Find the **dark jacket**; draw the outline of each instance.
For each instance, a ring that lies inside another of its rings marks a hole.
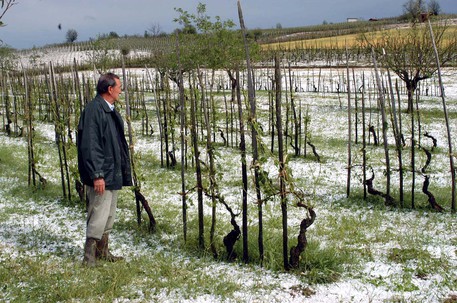
[[[123,121],[121,115],[116,111],[112,111],[104,99],[98,94],[92,101],[88,103],[81,115],[79,122],[77,139],[78,159],[78,168],[82,182],[87,185],[93,186],[93,180],[97,178],[104,178],[105,182],[105,188],[108,190],[118,190],[125,186],[132,186],[132,178],[128,145],[125,137]]]

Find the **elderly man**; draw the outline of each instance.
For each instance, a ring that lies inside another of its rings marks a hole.
[[[77,142],[79,171],[82,182],[87,186],[88,204],[86,235],[83,264],[90,266],[95,266],[98,259],[114,262],[124,259],[112,255],[108,248],[108,238],[114,224],[117,205],[118,191],[124,186],[132,186],[132,180],[128,145],[124,133],[123,119],[114,107],[114,103],[119,100],[119,96],[122,92],[122,87],[119,77],[111,72],[100,76],[97,86],[97,94],[93,100],[87,104],[79,120]]]

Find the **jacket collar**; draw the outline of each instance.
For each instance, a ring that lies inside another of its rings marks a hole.
[[[100,103],[105,112],[106,112],[110,113],[114,111],[111,109],[106,101],[101,95],[97,94],[95,98],[96,101]]]

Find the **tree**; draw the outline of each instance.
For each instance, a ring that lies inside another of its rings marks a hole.
[[[147,32],[151,34],[151,36],[156,37],[161,36],[165,34],[165,32],[163,32],[161,27],[159,23],[154,23],[148,28]]]
[[[4,26],[4,24],[1,20],[6,13],[13,5],[17,4],[16,0],[0,0],[0,27],[3,26]]]
[[[241,104],[241,93],[238,83],[239,78],[234,78],[233,73],[239,71],[245,59],[244,42],[239,32],[232,30],[236,24],[231,20],[223,20],[217,15],[214,21],[206,14],[206,5],[198,3],[196,15],[179,8],[174,9],[180,14],[174,21],[183,26],[184,30],[177,32],[179,40],[179,67],[181,72],[188,71],[192,76],[194,68],[197,70],[196,77],[201,88],[199,95],[201,99],[201,109],[204,115],[205,121],[202,121],[202,128],[206,126],[207,151],[209,160],[209,186],[207,190],[212,200],[212,221],[210,234],[211,248],[215,256],[214,235],[216,223],[216,207],[215,198],[226,207],[231,214],[231,222],[233,229],[224,239],[224,244],[227,249],[228,257],[232,259],[233,244],[237,241],[240,230],[232,212],[221,195],[217,195],[217,189],[219,177],[216,173],[216,164],[214,160],[214,146],[217,121],[216,105],[213,90],[215,70],[226,69],[232,84],[232,97],[234,102],[235,90],[240,106]],[[248,261],[247,246],[247,217],[244,217],[247,212],[243,211],[243,260]],[[246,164],[244,160],[243,179],[243,207],[247,205],[247,179]],[[194,94],[190,94],[191,110],[191,124],[197,126],[195,118],[197,114]],[[206,68],[211,70],[209,93],[206,92],[204,79],[202,77],[202,68]],[[202,220],[199,230],[199,242],[203,248],[203,207],[199,213],[199,225]],[[198,167],[199,162],[196,158],[196,177],[201,179],[201,171]],[[192,125],[191,131],[193,141],[198,139],[196,132]],[[194,142],[194,154],[198,156],[198,151],[195,151],[198,147],[198,142]],[[191,36],[186,29],[194,29]],[[201,180],[197,180],[197,188],[200,188]],[[199,208],[203,201],[198,197]],[[241,130],[244,126],[243,121],[240,120]],[[238,110],[242,111],[241,105]],[[238,236],[233,237],[234,233]]]
[[[404,30],[386,31],[382,37],[375,37],[369,38],[365,37],[365,41],[370,50],[372,46],[380,58],[385,54],[381,62],[396,74],[406,85],[408,96],[408,112],[411,113],[413,109],[414,94],[419,82],[423,80],[431,78],[436,72],[437,68],[433,46],[428,30],[420,24],[414,24],[408,29]],[[437,47],[440,61],[443,66],[456,58],[457,36],[446,31],[449,28],[445,25],[434,25],[434,31],[436,35],[435,40]]]
[[[72,43],[77,40],[78,35],[77,31],[73,29],[69,29],[66,34],[66,42],[71,43]]]
[[[112,31],[109,33],[107,38],[109,39],[113,38],[114,39],[119,38],[119,36],[116,32]]]
[[[6,13],[13,5],[17,4],[16,0],[0,0],[0,27],[6,26],[5,25],[1,20]],[[0,45],[4,44],[3,43],[3,42],[0,38]]]
[[[426,11],[425,3],[424,0],[408,0],[403,6],[405,15],[410,19],[414,21],[417,21],[422,13]]]
[[[441,10],[441,8],[439,2],[436,0],[431,0],[428,4],[428,12],[431,14],[436,16],[440,14]]]

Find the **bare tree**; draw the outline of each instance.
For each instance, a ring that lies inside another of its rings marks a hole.
[[[385,50],[386,55],[383,59],[383,64],[397,75],[406,85],[408,96],[408,112],[411,113],[413,109],[414,94],[419,82],[423,80],[431,78],[436,72],[437,68],[433,46],[428,33],[427,29],[419,24],[415,24],[407,31],[401,30],[386,32],[381,39],[365,37],[366,46],[373,47],[380,58]],[[434,25],[435,38],[440,62],[444,65],[455,59],[457,55],[455,52],[457,45],[457,35],[447,34],[448,25]]]
[[[425,2],[424,0],[408,0],[403,6],[405,15],[411,19],[411,20],[416,21],[418,20],[421,14],[421,13],[426,11]]]
[[[154,37],[160,36],[164,34],[161,27],[159,23],[154,23],[147,29],[147,33],[148,32]]]
[[[428,4],[428,12],[431,14],[436,16],[440,14],[441,12],[441,8],[439,2],[436,0],[430,0],[430,2]]]

